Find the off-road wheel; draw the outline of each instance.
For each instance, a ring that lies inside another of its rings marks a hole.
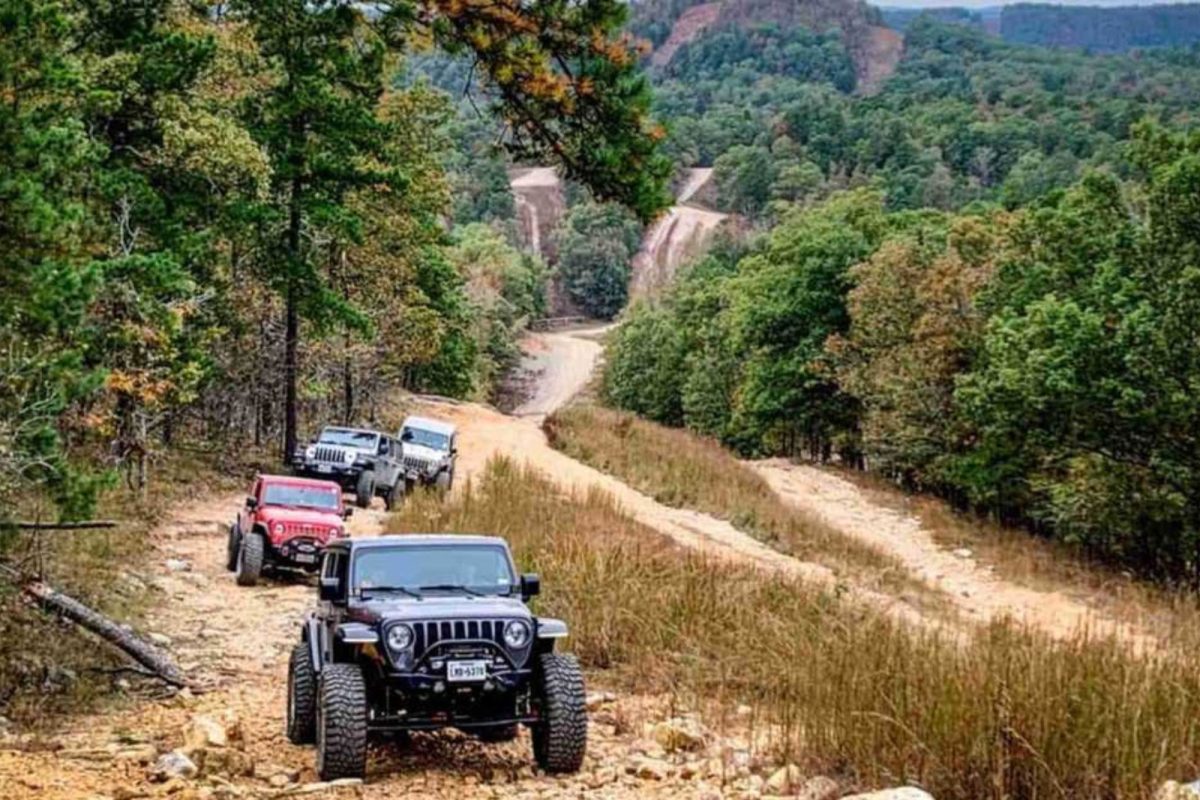
[[[292,649],[289,664],[286,727],[287,738],[294,744],[312,744],[316,737],[316,701],[317,677],[313,668],[308,643],[300,642]]]
[[[449,470],[444,470],[437,474],[434,483],[435,488],[441,492],[447,492],[451,489],[453,481],[453,473]]]
[[[375,480],[373,472],[365,471],[360,474],[356,485],[355,496],[356,505],[360,508],[364,509],[369,508],[375,492]]]
[[[574,656],[547,652],[539,657],[537,690],[540,704],[540,720],[531,727],[534,755],[537,765],[548,773],[575,773],[582,765],[587,745],[587,718],[585,702],[585,688],[582,672]]]
[[[405,492],[405,484],[402,478],[397,478],[396,482],[384,493],[383,497],[386,509],[390,511],[398,505],[403,503]]]
[[[497,725],[473,729],[474,735],[481,741],[487,743],[499,743],[512,741],[518,737],[518,724],[509,724],[507,725]]]
[[[321,780],[327,781],[345,778],[364,778],[366,766],[367,724],[367,703],[365,683],[361,669],[357,664],[334,663],[325,665],[320,676],[316,720],[317,771]]]
[[[236,583],[241,586],[255,586],[262,572],[264,559],[265,545],[262,535],[254,532],[242,536],[235,565]]]
[[[229,526],[227,545],[226,569],[231,572],[235,571],[237,567],[238,553],[240,546],[240,537],[237,524],[235,523]]]

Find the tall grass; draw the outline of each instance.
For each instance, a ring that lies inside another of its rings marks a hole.
[[[782,501],[761,476],[742,463],[717,442],[640,419],[634,415],[584,403],[558,411],[543,424],[551,445],[574,458],[615,476],[666,505],[695,509],[728,520],[732,525],[779,550],[803,560],[823,563],[840,571],[878,576],[880,583],[895,589],[917,589],[917,584],[894,559]]]
[[[627,518],[603,493],[565,497],[541,476],[502,460],[493,462],[479,482],[445,505],[417,497],[392,521],[393,531],[491,531],[509,539],[523,568],[542,572],[544,589],[539,611],[567,619],[572,629],[572,647],[590,669],[604,669],[631,689],[678,694],[683,701],[747,702],[778,729],[783,756],[865,787],[909,781],[925,786],[941,800],[1005,798],[1144,798],[1164,779],[1194,776],[1200,769],[1200,655],[1140,660],[1110,641],[1055,642],[1007,625],[993,625],[966,642],[950,643],[929,632],[911,629],[787,578],[702,559]]]

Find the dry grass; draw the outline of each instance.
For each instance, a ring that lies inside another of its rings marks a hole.
[[[25,573],[40,575],[52,585],[115,619],[140,627],[155,596],[148,589],[150,549],[149,533],[174,504],[207,492],[232,491],[245,487],[257,467],[270,468],[262,453],[245,453],[233,461],[219,454],[193,451],[170,453],[154,466],[146,495],[140,495],[119,482],[101,495],[95,517],[118,521],[117,528],[68,532],[22,533],[0,531],[0,559]],[[113,648],[101,644],[69,623],[63,623],[22,602],[10,580],[0,577],[0,713],[29,728],[51,724],[56,714],[88,711],[114,696],[114,681],[128,676],[113,670],[128,664]],[[49,507],[40,497],[28,496],[18,516],[28,519],[46,518]]]
[[[1057,643],[1006,625],[996,625],[953,645],[926,631],[914,631],[794,581],[704,559],[673,547],[664,537],[622,515],[608,496],[564,497],[537,473],[497,460],[479,483],[445,505],[418,496],[392,521],[394,531],[488,531],[508,537],[523,568],[541,571],[545,589],[539,611],[569,620],[573,647],[590,669],[606,669],[630,688],[675,694],[679,701],[748,702],[775,731],[781,756],[863,787],[911,781],[927,787],[940,800],[1063,798],[1145,798],[1165,779],[1194,776],[1200,769],[1200,657],[1190,650],[1176,657],[1142,660],[1107,641]]]
[[[550,444],[568,455],[612,475],[666,505],[698,510],[721,518],[784,553],[806,561],[821,563],[874,585],[930,603],[929,589],[910,577],[895,559],[788,505],[779,498],[762,477],[743,464],[718,443],[683,430],[665,427],[625,413],[586,403],[574,405],[549,416],[544,425]]]

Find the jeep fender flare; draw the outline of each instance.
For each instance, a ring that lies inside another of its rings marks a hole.
[[[304,621],[302,631],[302,640],[308,647],[310,657],[314,672],[320,674],[324,660],[323,655],[328,649],[323,641],[324,635],[324,628],[313,615],[309,615]]]
[[[540,640],[554,640],[568,637],[569,633],[568,627],[566,623],[559,619],[543,617],[536,618],[536,637]]]

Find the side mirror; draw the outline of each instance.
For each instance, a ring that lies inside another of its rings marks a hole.
[[[354,508],[346,505],[341,512],[343,519],[348,519],[352,516]]]
[[[319,580],[319,599],[323,601],[335,602],[339,599],[340,595],[341,582],[337,577],[322,576]]]
[[[538,575],[534,573],[527,573],[520,576],[520,590],[523,598],[526,600],[540,594],[540,579]]]
[[[246,507],[251,510],[257,509],[258,503],[257,498],[253,496],[248,496],[246,499]]]

